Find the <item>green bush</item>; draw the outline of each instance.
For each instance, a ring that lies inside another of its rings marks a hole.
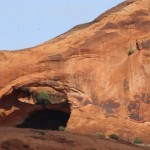
[[[66,128],[63,126],[59,126],[59,131],[65,131]]]
[[[131,47],[128,52],[128,54],[129,56],[133,54],[134,52],[134,51]]]
[[[42,105],[51,104],[51,101],[48,93],[44,92],[40,92],[40,94],[39,92],[36,99],[37,103],[38,104]]]
[[[108,136],[112,139],[117,140],[119,139],[119,136],[115,134],[111,134]]]
[[[105,137],[105,135],[101,133],[97,132],[96,135],[97,135],[99,139],[104,139]]]
[[[135,143],[133,144],[142,144],[144,142],[142,140],[136,137],[133,142]]]

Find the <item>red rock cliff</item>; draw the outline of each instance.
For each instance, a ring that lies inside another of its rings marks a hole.
[[[36,47],[18,51],[13,51],[9,52],[5,51],[0,51],[0,98],[1,96],[0,102],[1,124],[3,124],[3,118],[10,116],[16,111],[23,109],[22,113],[26,113],[28,109],[26,109],[16,101],[18,96],[17,92],[20,88],[27,87],[30,91],[42,89],[54,93],[57,95],[65,95],[65,100],[71,104],[71,115],[67,126],[68,130],[85,133],[95,133],[98,131],[107,134],[115,133],[126,139],[129,138],[139,137],[146,142],[150,142],[149,135],[150,137],[150,50],[150,0],[129,0],[108,11],[101,15],[93,21],[89,23],[77,26],[65,33]],[[27,103],[34,104],[34,102],[29,100],[24,96],[20,97],[20,102],[24,101]]]

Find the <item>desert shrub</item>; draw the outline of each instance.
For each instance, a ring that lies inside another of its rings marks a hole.
[[[134,52],[134,51],[131,47],[128,52],[128,56],[132,55]]]
[[[59,131],[65,131],[66,128],[63,126],[59,126]]]
[[[38,130],[39,135],[45,135],[46,134],[45,131],[41,131],[43,130],[39,131]]]
[[[104,139],[105,137],[105,135],[99,132],[96,133],[96,134],[99,139]]]
[[[108,136],[112,139],[117,140],[119,139],[119,136],[115,134],[111,134]]]
[[[37,104],[46,105],[47,104],[51,104],[51,101],[48,93],[44,92],[40,92],[40,94],[39,92],[36,98]]]
[[[133,142],[135,143],[133,144],[142,144],[144,142],[142,140],[136,137]]]

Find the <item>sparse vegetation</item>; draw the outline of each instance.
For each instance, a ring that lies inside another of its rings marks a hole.
[[[133,48],[131,47],[128,52],[128,56],[132,55],[134,52]]]
[[[45,136],[44,135],[46,134],[45,131],[41,131],[43,130],[39,131],[38,130],[39,135]]]
[[[48,93],[44,92],[39,92],[41,93],[38,93],[36,100],[37,101],[36,104],[44,105],[42,106],[45,107],[45,105],[50,104],[51,104],[51,101]]]
[[[96,134],[99,139],[104,139],[105,137],[105,135],[99,132],[96,133]]]
[[[133,144],[142,144],[144,142],[142,140],[136,137],[133,142],[135,143]]]
[[[115,134],[111,134],[108,136],[112,139],[117,140],[119,139],[119,136]]]
[[[63,126],[59,126],[59,131],[65,131],[67,129]]]

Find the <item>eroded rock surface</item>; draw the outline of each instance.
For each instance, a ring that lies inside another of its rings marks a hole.
[[[0,54],[0,102],[0,125],[15,125],[10,116],[16,112],[21,112],[25,116],[35,108],[30,106],[34,106],[34,97],[27,96],[33,93],[31,91],[47,91],[53,98],[53,103],[59,103],[66,101],[70,104],[71,110],[71,115],[67,126],[68,130],[85,133],[95,133],[98,131],[108,135],[112,133],[118,134],[125,139],[129,138],[139,137],[146,142],[150,142],[150,83],[150,2],[149,0],[129,0],[113,8],[97,18],[92,22],[82,25],[77,26],[60,36],[35,47],[18,51],[1,51]],[[29,92],[20,91],[20,89],[28,88]],[[129,55],[130,48],[134,51],[132,55]]]

